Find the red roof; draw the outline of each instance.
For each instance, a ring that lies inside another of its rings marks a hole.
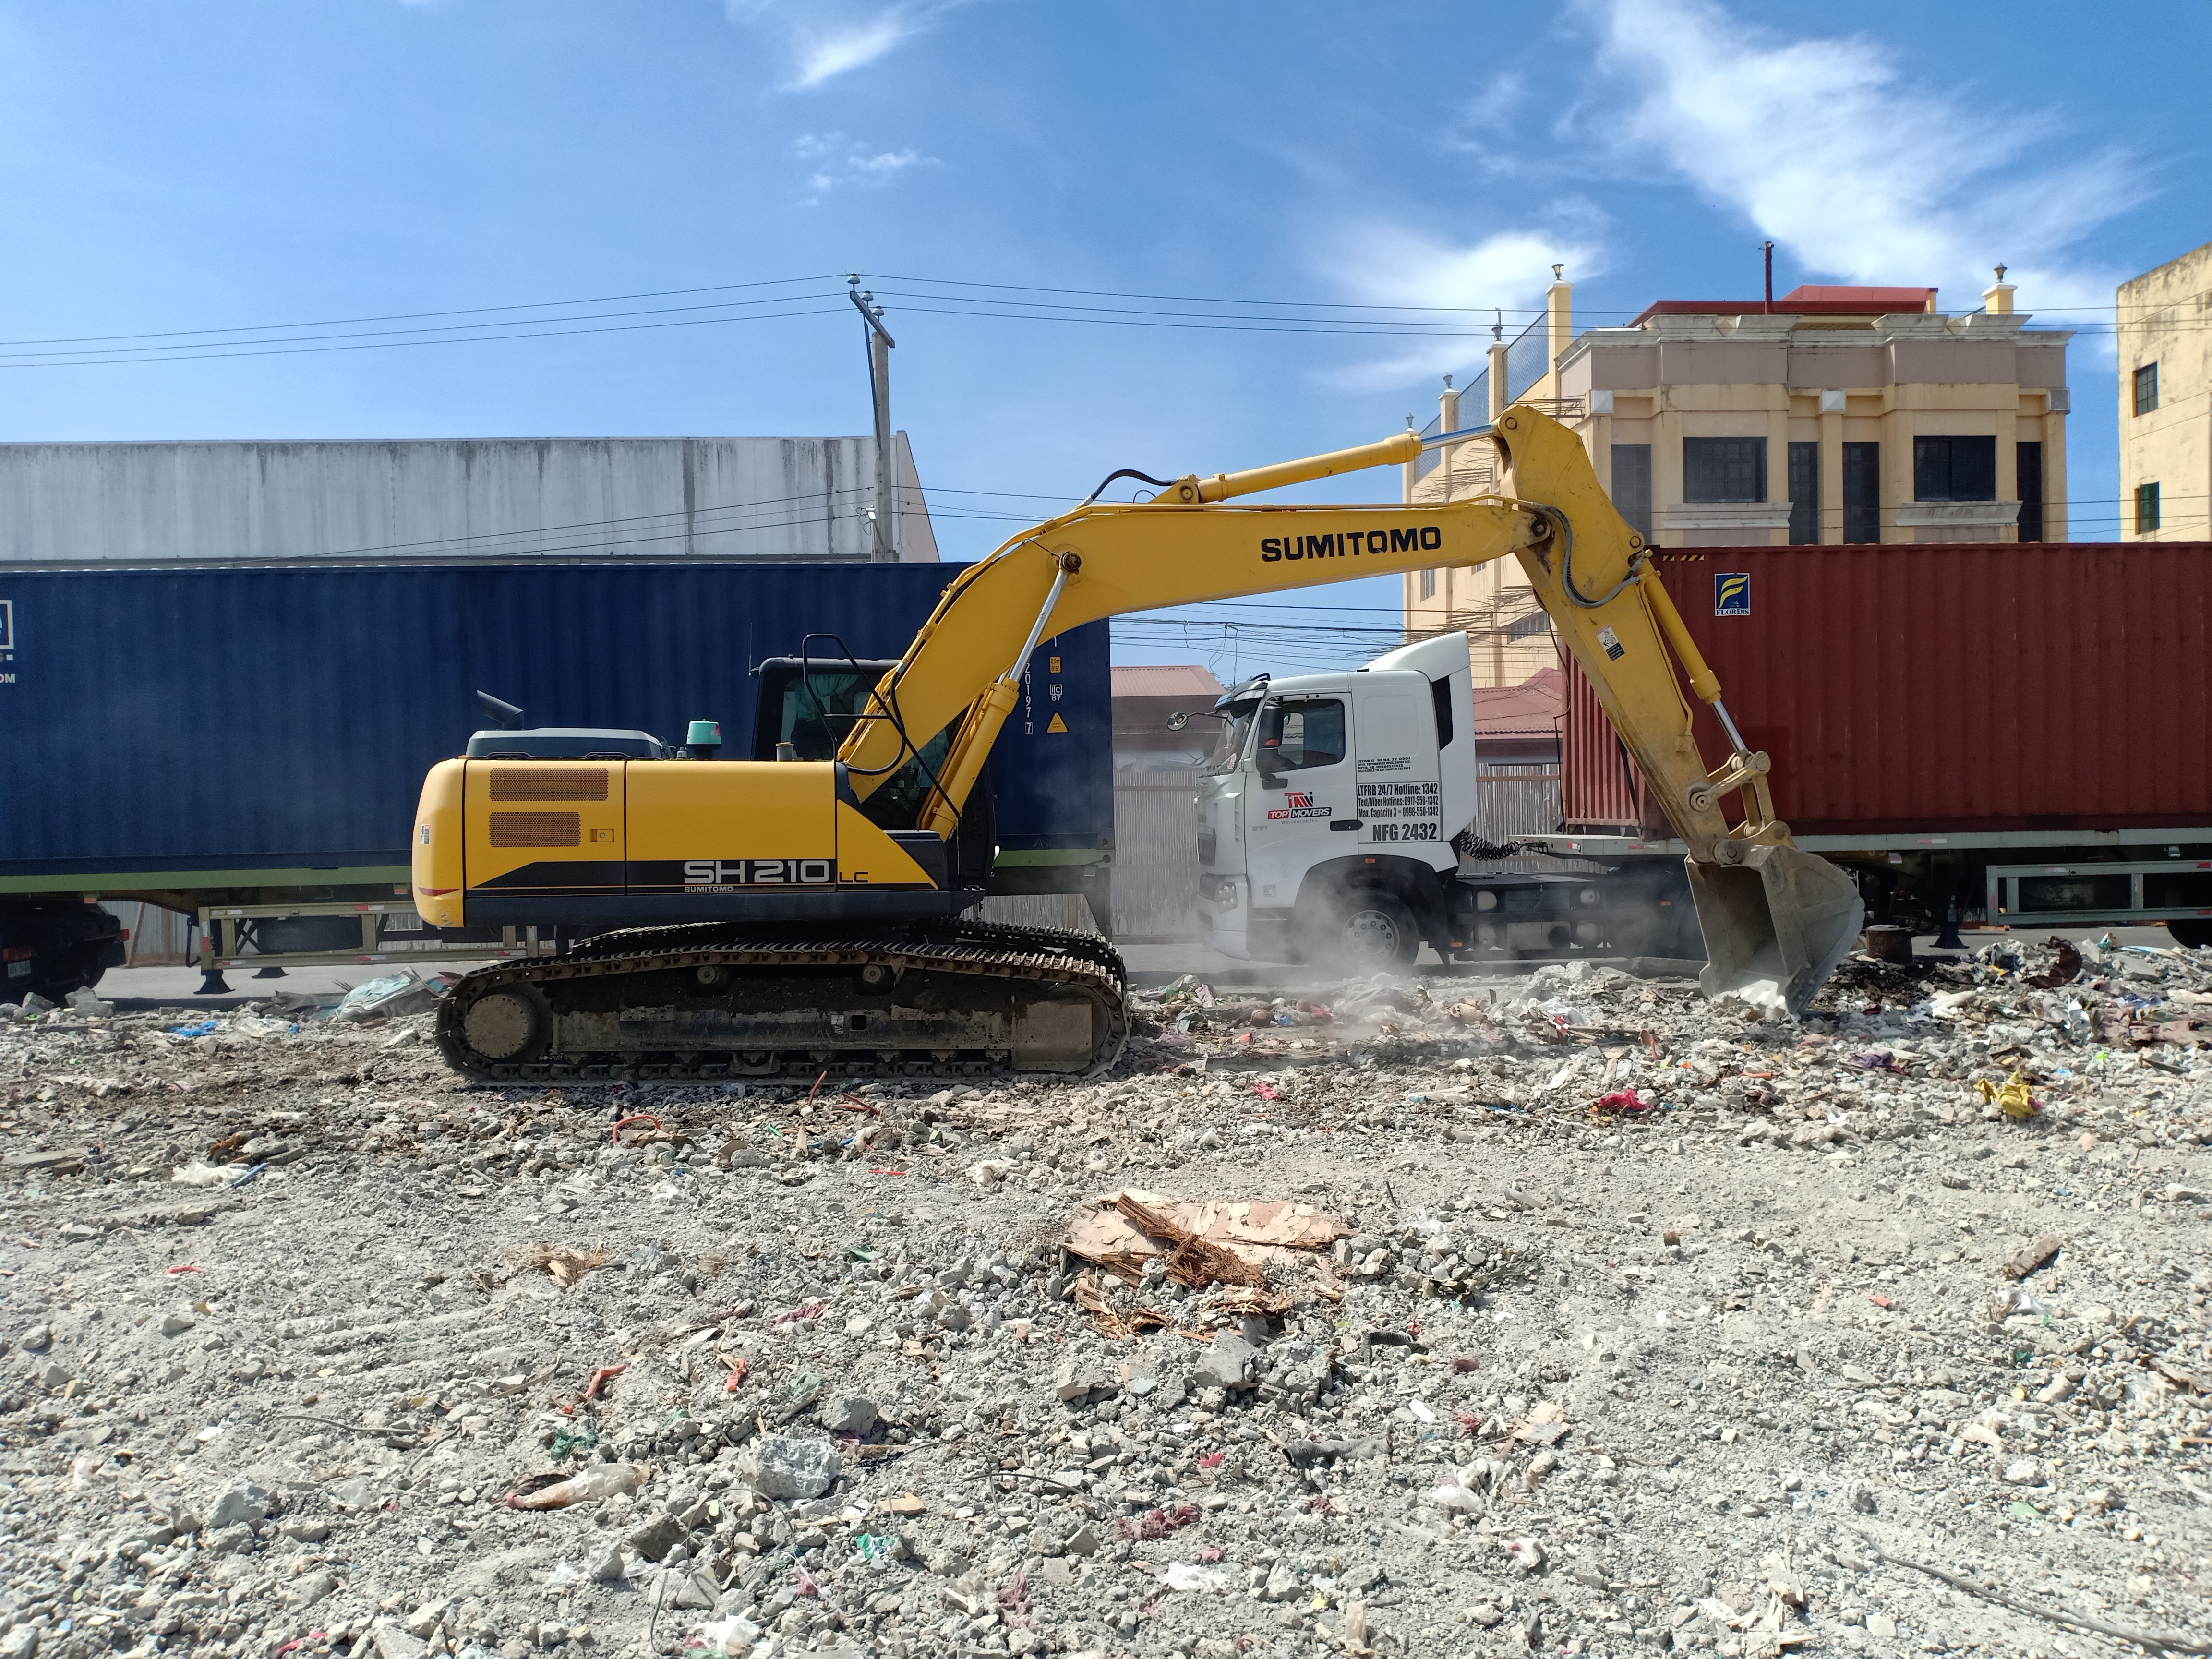
[[[1893,312],[1923,312],[1932,309],[1938,290],[1934,287],[1827,286],[1802,284],[1776,301],[1777,307],[1808,307],[1843,305],[1881,304]]]
[[[1518,686],[1498,688],[1474,687],[1474,723],[1479,740],[1522,737],[1556,737],[1565,705],[1565,674],[1559,666],[1541,670]]]
[[[1773,314],[1810,315],[1881,315],[1933,312],[1938,290],[1935,288],[1820,285],[1802,285],[1771,302]],[[1767,309],[1765,301],[1665,300],[1652,302],[1629,325],[1638,326],[1654,315],[1746,315],[1764,313]]]

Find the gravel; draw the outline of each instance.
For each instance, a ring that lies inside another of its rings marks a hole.
[[[534,1652],[1260,1654],[1678,1651],[2051,1654],[2110,1650],[2081,1620],[2208,1638],[2209,1389],[2203,1201],[2212,1191],[2212,1072],[2194,1024],[2212,1005],[2212,951],[2051,950],[2002,937],[1959,963],[1850,961],[1800,1024],[1584,963],[1510,978],[1364,979],[1283,1000],[1186,982],[1140,998],[1136,1039],[1113,1074],[1083,1083],[500,1090],[469,1086],[436,1060],[422,1015],[363,1024],[265,1003],[211,1021],[80,1006],[0,1019],[0,1659],[106,1653],[522,1659]],[[1264,1287],[1174,1283],[1162,1257],[1123,1278],[1062,1252],[1069,1223],[1123,1190],[1158,1200],[1292,1199],[1350,1228],[1330,1249],[1268,1253]]]

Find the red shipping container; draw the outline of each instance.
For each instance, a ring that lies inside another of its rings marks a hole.
[[[1723,699],[1749,744],[1771,755],[1776,812],[1796,836],[2212,826],[2212,543],[2110,544],[2000,544],[1667,550],[1657,554],[1662,579],[1722,684]],[[1564,748],[1564,812],[1570,829],[1662,828],[1665,823],[1577,665],[1570,664]],[[1727,754],[1727,743],[1708,707],[1695,702],[1697,739],[1710,767]]]

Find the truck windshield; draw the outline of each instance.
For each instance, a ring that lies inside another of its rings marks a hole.
[[[1221,723],[1217,747],[1208,759],[1207,772],[1218,775],[1234,770],[1239,764],[1249,738],[1260,702],[1255,699],[1233,704],[1225,711],[1231,718]]]

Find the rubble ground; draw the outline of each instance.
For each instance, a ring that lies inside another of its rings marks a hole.
[[[2132,1637],[2202,1650],[2209,1638],[2206,1196],[2212,951],[2030,946],[2003,938],[1957,965],[1852,960],[1798,1024],[1583,963],[1503,981],[1367,979],[1281,999],[1179,983],[1139,997],[1137,1036],[1112,1074],[1085,1082],[486,1089],[446,1070],[418,1014],[357,1023],[267,1003],[204,1019],[78,1006],[0,1013],[0,1659],[98,1655],[501,1659],[575,1653],[1273,1655],[1644,1651],[2089,1654]],[[1295,1211],[1199,1210],[1205,1201],[1273,1200]]]

